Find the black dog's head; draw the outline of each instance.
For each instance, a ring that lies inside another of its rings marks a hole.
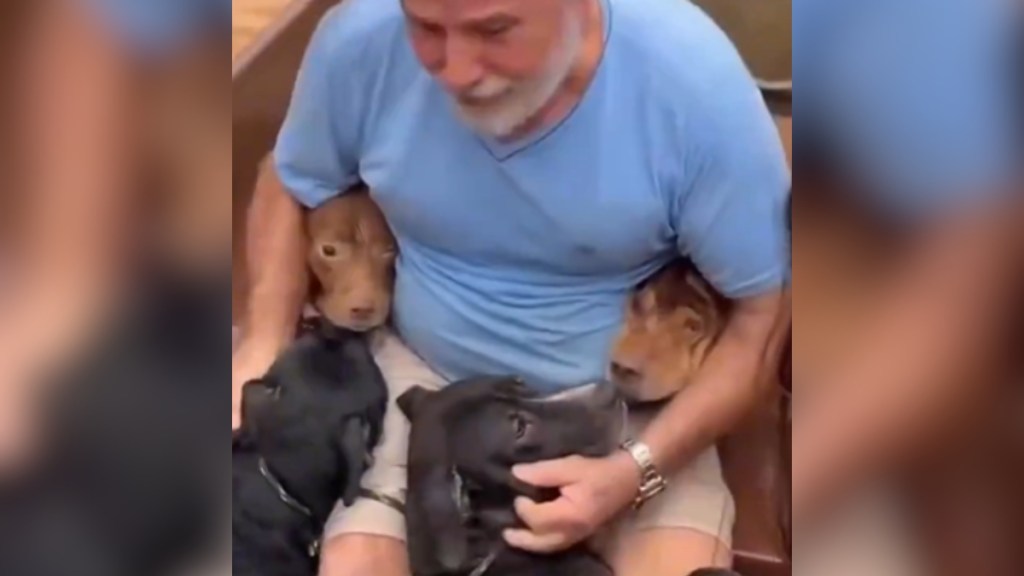
[[[575,454],[595,457],[609,454],[620,441],[625,423],[625,407],[611,383],[593,384],[556,395],[542,396],[514,377],[487,377],[462,380],[434,393],[418,386],[400,396],[397,403],[411,422],[407,514],[411,563],[417,575],[457,572],[488,552],[474,545],[474,540],[500,538],[500,530],[517,523],[512,503],[516,495],[526,495],[536,500],[546,500],[556,496],[518,481],[510,471],[514,464],[557,458]]]
[[[323,320],[315,324],[277,359],[265,377],[247,383],[243,390],[242,410],[243,434],[248,437],[275,472],[302,489],[303,478],[320,480],[318,484],[345,485],[343,497],[349,504],[357,495],[360,477],[367,465],[367,451],[378,439],[387,399],[386,386],[364,335],[338,328]],[[306,486],[307,491],[317,493],[319,486]],[[345,474],[343,478],[336,477],[339,471]]]

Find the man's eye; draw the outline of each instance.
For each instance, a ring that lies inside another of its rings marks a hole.
[[[497,22],[495,23],[489,23],[481,26],[478,30],[482,36],[492,38],[500,36],[508,32],[513,28],[513,24],[508,22]]]
[[[426,35],[439,37],[444,36],[445,32],[443,27],[436,24],[415,20],[414,19],[413,24],[414,29],[419,32]]]

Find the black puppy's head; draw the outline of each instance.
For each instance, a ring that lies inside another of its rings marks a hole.
[[[511,474],[512,465],[575,455],[598,457],[610,453],[621,440],[625,424],[625,406],[612,384],[601,382],[553,395],[541,395],[514,377],[489,377],[463,380],[435,392],[415,387],[398,398],[398,404],[411,422],[408,513],[411,561],[416,568],[430,565],[437,559],[444,571],[456,571],[473,559],[468,539],[471,528],[493,533],[515,521],[511,500],[520,494],[543,500],[553,496],[521,482]]]
[[[358,478],[365,464],[365,447],[375,443],[386,402],[386,387],[364,336],[331,325],[324,321],[315,325],[279,356],[265,377],[247,383],[243,389],[242,410],[243,429],[255,442],[261,454],[279,473],[312,476],[340,468],[339,458],[346,464],[349,475],[357,477],[345,491],[348,500],[358,488]],[[363,447],[360,454],[350,454],[356,447]]]

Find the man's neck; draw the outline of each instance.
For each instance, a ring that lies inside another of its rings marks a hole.
[[[544,127],[552,126],[563,120],[583,98],[589,85],[596,73],[604,52],[604,20],[606,16],[603,12],[600,0],[586,0],[586,8],[583,16],[584,39],[574,64],[553,97],[538,111],[504,140],[514,141]]]

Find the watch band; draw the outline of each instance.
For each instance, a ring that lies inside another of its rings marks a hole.
[[[655,496],[665,490],[668,483],[655,466],[650,448],[644,443],[633,440],[626,440],[620,446],[635,461],[642,475],[638,492],[633,504],[634,509],[639,509],[642,505]]]

